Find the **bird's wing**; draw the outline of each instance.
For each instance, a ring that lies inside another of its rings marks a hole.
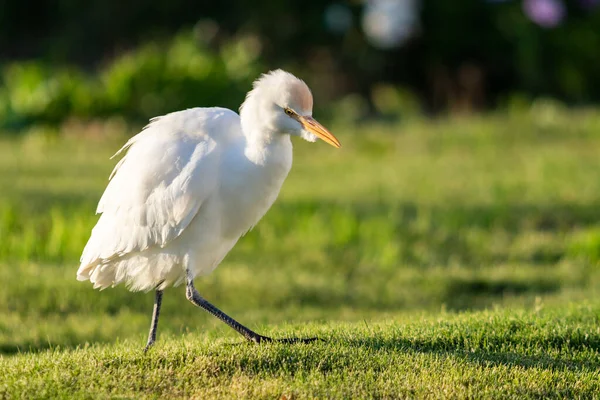
[[[183,232],[197,213],[203,201],[216,189],[219,175],[220,155],[224,137],[236,130],[239,118],[233,111],[218,109],[191,109],[155,119],[140,133],[131,139],[118,153],[127,150],[126,154],[119,162],[111,175],[110,181],[98,205],[97,212],[102,214],[82,254],[78,278],[87,279],[91,270],[97,265],[104,264],[134,252],[139,252],[152,247],[164,247]]]

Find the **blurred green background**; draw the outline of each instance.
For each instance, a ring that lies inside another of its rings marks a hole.
[[[554,98],[572,105],[584,105],[600,101],[600,15],[597,0],[465,0],[448,2],[443,0],[249,1],[190,2],[181,0],[163,1],[32,1],[3,0],[0,15],[0,127],[12,131],[40,122],[56,125],[73,118],[91,119],[117,116],[138,121],[183,108],[202,105],[217,105],[237,109],[252,80],[261,72],[280,67],[292,71],[304,78],[314,91],[319,114],[339,115],[357,122],[374,117],[397,119],[418,113],[465,112],[520,106],[541,96]]]
[[[295,164],[279,198],[264,220],[240,242],[216,272],[197,284],[206,297],[251,326],[269,323],[390,318],[413,310],[458,311],[498,307],[530,307],[595,300],[600,282],[600,109],[600,5],[598,1],[522,0],[419,1],[415,0],[214,2],[162,1],[3,1],[0,10],[0,282],[0,354],[131,338],[143,341],[151,312],[152,294],[131,294],[121,287],[100,293],[75,279],[78,257],[97,218],[94,211],[114,162],[108,158],[151,117],[188,107],[217,105],[237,109],[256,76],[273,68],[285,68],[305,79],[315,94],[315,113],[344,143],[340,152],[322,144],[295,142]],[[234,334],[187,303],[181,289],[167,290],[160,334],[207,330],[213,337]]]

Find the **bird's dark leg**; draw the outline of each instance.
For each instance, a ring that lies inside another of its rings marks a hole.
[[[151,326],[150,329],[147,344],[143,352],[147,352],[154,343],[156,339],[156,336],[159,316],[160,314],[160,310],[162,302],[163,290],[156,290],[155,297]]]
[[[202,308],[225,323],[243,336],[248,340],[256,343],[271,342],[296,343],[304,343],[318,340],[318,338],[296,338],[274,339],[259,334],[246,327],[224,313],[201,296],[195,288],[191,279],[188,279],[187,283],[186,294],[187,299],[195,305]]]

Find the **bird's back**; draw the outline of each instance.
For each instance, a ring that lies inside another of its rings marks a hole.
[[[185,263],[191,243],[181,241],[181,236],[198,214],[200,209],[209,207],[219,190],[219,176],[224,153],[233,151],[243,153],[244,139],[240,127],[239,116],[233,111],[221,108],[195,108],[169,114],[155,119],[140,133],[131,139],[117,154],[126,150],[127,154],[120,160],[111,175],[111,179],[98,205],[97,213],[102,213],[82,254],[78,276],[80,280],[90,279],[96,287],[103,288],[125,282],[134,290],[149,290],[159,285],[165,286],[180,283],[185,277],[180,266]],[[205,229],[210,230],[216,222],[203,212]]]

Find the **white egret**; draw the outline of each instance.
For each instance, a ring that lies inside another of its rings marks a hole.
[[[102,289],[124,283],[133,291],[156,291],[152,320],[146,350],[154,344],[164,288],[185,282],[187,299],[223,321],[247,339],[256,343],[274,340],[258,334],[239,323],[211,304],[198,293],[193,283],[195,276],[208,274],[215,269],[241,236],[254,226],[270,207],[276,198],[292,164],[292,147],[290,136],[299,136],[309,141],[319,138],[339,149],[340,143],[328,130],[312,118],[313,97],[304,81],[282,70],[275,70],[263,75],[255,81],[240,109],[240,114],[225,108],[194,108],[154,118],[144,130],[129,140],[115,155],[126,152],[111,174],[109,183],[96,209],[101,215],[82,254],[77,280],[90,280],[96,288]],[[279,339],[289,343],[314,339]]]

